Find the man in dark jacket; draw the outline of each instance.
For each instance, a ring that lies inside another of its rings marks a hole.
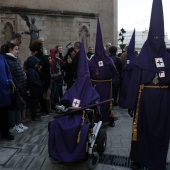
[[[42,117],[46,117],[49,116],[49,112],[47,108],[47,100],[44,98],[44,94],[46,93],[50,86],[50,83],[51,83],[50,64],[49,62],[48,56],[47,56],[43,54],[43,45],[42,45],[42,42],[40,40],[36,40],[32,42],[31,46],[30,47],[31,52],[34,52],[35,53],[35,57],[37,57],[40,60],[41,70],[40,70],[40,78],[43,84],[43,91],[42,91],[41,100],[43,101],[40,103],[41,104],[41,111],[42,111],[42,114],[41,115]],[[44,104],[41,104],[41,103],[44,103]]]
[[[15,33],[12,37],[11,41],[10,42],[18,46],[22,43],[22,35],[19,33]]]
[[[77,77],[77,70],[78,62],[80,54],[79,53],[81,45],[81,42],[77,42],[74,44],[74,48],[76,52],[76,54],[74,58],[73,57],[72,66],[72,72],[73,80],[75,81]]]
[[[121,77],[122,64],[121,59],[117,56],[116,52],[117,54],[117,47],[115,46],[111,46],[109,49],[110,56],[114,63],[119,74],[119,77]],[[113,88],[113,93],[112,93],[114,101],[114,106],[116,106],[119,104],[117,103],[118,99],[117,100],[120,86],[120,80],[118,85],[114,85]]]
[[[87,55],[87,59],[90,60],[94,54],[93,49],[93,47],[89,46],[88,49],[88,51],[86,55]]]
[[[77,77],[77,68],[79,56],[80,55],[79,52],[81,46],[81,42],[76,42],[74,45],[74,49],[76,53],[76,56],[75,54],[74,58],[69,57],[67,60],[69,62],[70,68],[70,79],[72,79],[72,84],[73,84]],[[71,84],[70,85],[71,87]]]
[[[76,53],[75,57],[74,57],[72,60],[70,56],[69,59],[66,60],[69,60],[70,66],[70,74],[71,72],[70,76],[70,80],[72,80],[70,83],[70,87],[72,86],[77,78],[77,73],[78,63],[80,55],[80,52],[81,42],[76,42],[74,45],[74,49]],[[62,110],[60,109],[64,106],[60,105],[56,105],[56,109]]]

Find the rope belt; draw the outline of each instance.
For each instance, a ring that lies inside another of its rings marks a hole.
[[[102,80],[97,80],[91,79],[92,82],[100,82],[98,83],[103,82],[110,82],[110,98],[112,98],[112,79]],[[115,114],[113,110],[113,105],[111,100],[110,103],[110,109],[109,107],[110,113],[110,117],[114,117],[114,113]]]
[[[77,139],[77,143],[81,142],[80,141],[81,135],[81,129],[84,124],[85,116],[85,111],[83,109],[83,114],[81,120],[82,118],[82,121],[80,129],[78,133]]]
[[[148,85],[141,84],[139,90],[138,99],[137,104],[135,117],[132,128],[132,141],[137,141],[137,125],[138,121],[139,107],[140,100],[142,91],[144,88],[157,88],[161,89],[162,87],[162,89],[169,88],[169,86],[165,85],[167,86],[162,86]]]
[[[113,79],[103,80],[97,80],[91,79],[91,81],[96,82],[111,82],[112,80]]]

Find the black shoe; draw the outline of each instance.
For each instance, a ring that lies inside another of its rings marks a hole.
[[[36,116],[31,119],[34,121],[42,121],[41,116]]]
[[[4,139],[10,140],[14,140],[14,136],[13,136],[10,134],[6,135],[2,135],[0,136]]]
[[[109,121],[109,125],[110,127],[114,127],[115,125],[114,121],[114,117],[110,117]]]
[[[134,113],[134,109],[128,109],[128,114],[131,116],[129,117],[133,117]]]
[[[51,113],[55,113],[55,110],[50,109],[48,112]]]
[[[135,162],[134,161],[131,165],[131,169],[134,170],[139,170],[143,167],[142,166]]]

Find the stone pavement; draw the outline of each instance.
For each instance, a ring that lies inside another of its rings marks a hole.
[[[0,170],[49,170],[88,170],[87,163],[86,161],[81,161],[76,163],[64,164],[52,164],[48,156],[48,146],[47,148],[48,140],[48,131],[47,127],[49,121],[53,119],[54,114],[52,114],[46,118],[42,118],[42,122],[30,122],[25,124],[30,128],[22,134],[15,134],[15,140],[11,141],[4,140],[0,139]],[[105,157],[103,159],[103,163],[99,163],[95,170],[129,170],[128,165],[127,167],[128,161],[128,157],[130,149],[131,135],[131,131],[132,119],[127,113],[127,109],[121,109],[118,105],[115,109],[115,115],[117,119],[116,124],[114,128],[112,128],[107,125],[104,127],[107,132],[107,145],[105,153]],[[117,164],[113,164],[109,161],[112,155],[117,156],[112,158],[117,159]],[[168,154],[168,163],[170,160],[170,151]],[[125,164],[121,162],[125,158]]]

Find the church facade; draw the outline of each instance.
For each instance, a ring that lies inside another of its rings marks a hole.
[[[85,45],[86,50],[90,46],[95,47],[96,32],[97,26],[97,18],[99,17],[100,22],[103,36],[103,42],[105,43],[109,41],[113,44],[117,44],[117,12],[118,0],[106,0],[108,1],[96,0],[91,1],[89,0],[76,0],[72,1],[68,0],[23,0],[21,1],[13,0],[0,1],[0,33],[0,46],[5,42],[10,40],[13,33],[22,33],[23,39],[22,43],[20,47],[20,57],[23,62],[29,55],[30,51],[29,52],[30,34],[25,34],[25,32],[29,32],[29,28],[27,25],[27,22],[31,22],[32,17],[36,19],[35,24],[39,32],[39,36],[45,38],[45,43],[44,45],[48,52],[57,45],[62,45],[64,49],[68,43],[71,42],[81,41],[82,37],[84,37]],[[23,16],[29,19],[26,23],[26,21]]]

